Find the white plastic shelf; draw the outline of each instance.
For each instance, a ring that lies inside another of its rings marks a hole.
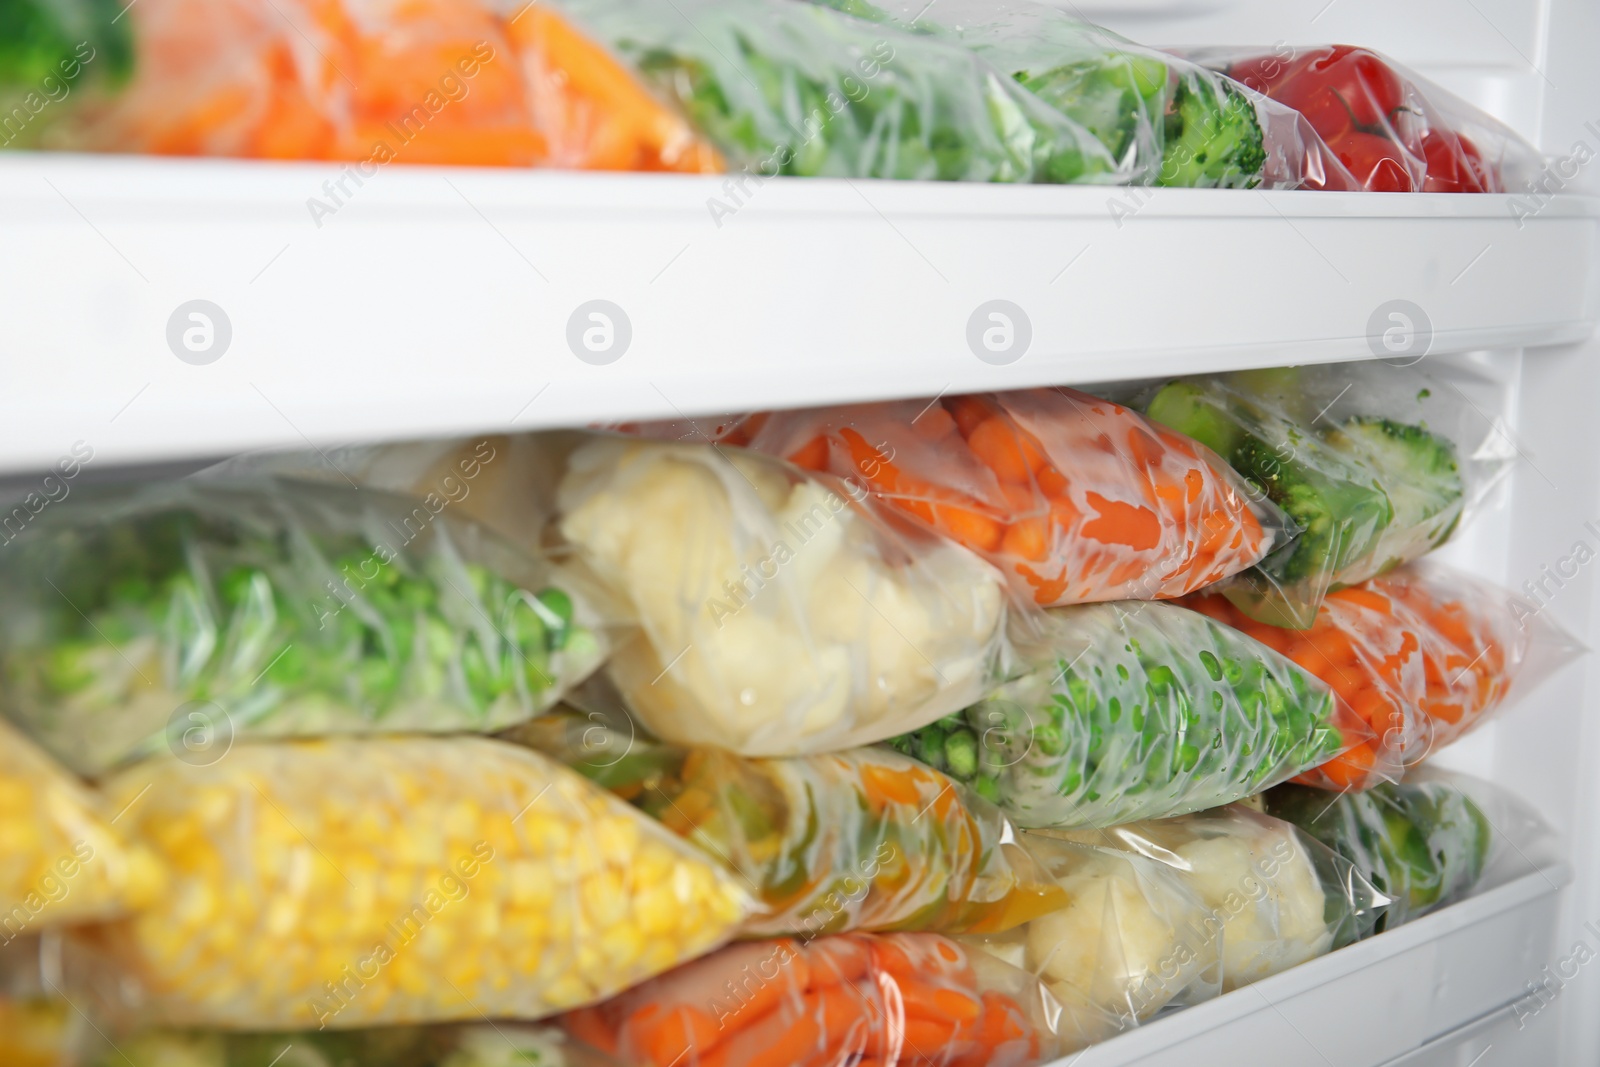
[[[1516,213],[1511,196],[1384,195],[1000,186],[789,179],[739,189],[722,178],[387,167],[358,185],[338,166],[10,154],[0,159],[0,355],[5,370],[0,471],[40,469],[83,440],[101,465],[325,442],[428,435],[1122,378],[1204,369],[1371,357],[1373,316],[1395,299],[1417,305],[1432,325],[1431,352],[1566,342],[1588,336],[1600,314],[1600,201],[1566,196]],[[605,366],[582,361],[567,343],[573,312],[592,299],[621,307],[632,330],[627,350]],[[168,342],[169,320],[190,300],[208,300],[226,315],[231,343],[204,366],[180,360]],[[980,305],[995,299],[1022,309],[1031,341],[984,362],[969,345],[969,325]]]

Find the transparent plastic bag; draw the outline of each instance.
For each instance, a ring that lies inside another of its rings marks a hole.
[[[1287,539],[1282,516],[1269,502],[1252,503],[1230,468],[1207,450],[1124,407],[1065,387],[761,414],[710,429],[723,440],[844,478],[915,522],[984,556],[1006,576],[1019,596],[1045,606],[1180,596],[1242,571]],[[642,428],[649,435],[674,434],[679,423]]]
[[[1538,641],[1556,641],[1551,625],[1527,626],[1509,592],[1449,568],[1424,561],[1327,595],[1309,630],[1290,630],[1253,621],[1220,596],[1202,594],[1185,600],[1185,605],[1238,629],[1289,658],[1330,686],[1371,729],[1371,737],[1307,774],[1301,781],[1334,789],[1364,789],[1384,780],[1398,780],[1405,770],[1478,726],[1503,703]]]
[[[1279,786],[1265,795],[1266,811],[1301,828],[1347,860],[1392,902],[1379,917],[1378,931],[1392,928],[1469,896],[1480,884],[1494,885],[1539,868],[1536,858],[1548,854],[1554,842],[1552,830],[1525,804],[1489,783],[1429,767],[1399,783],[1381,783],[1364,792],[1347,792],[1331,798],[1326,792],[1297,785]]]
[[[1289,46],[1281,43],[1273,48],[1208,48],[1184,51],[1185,57],[1227,75],[1248,88],[1300,113],[1361,188],[1371,191],[1496,193],[1519,189],[1541,168],[1540,152],[1500,122],[1376,52],[1351,46]]]
[[[1308,628],[1326,591],[1353,585],[1421,556],[1446,541],[1513,458],[1501,430],[1447,378],[1380,361],[1225,373],[1178,379],[1145,389],[1139,402],[1148,418],[1201,441],[1231,464],[1252,488],[1284,509],[1301,532],[1249,571],[1229,580],[1219,590],[1251,617],[1280,626]]]
[[[597,1000],[717,946],[734,934],[754,906],[734,878],[627,805],[557,764],[520,746],[471,736],[244,743],[210,766],[157,757],[118,773],[105,787],[113,803],[126,807],[129,827],[155,848],[173,873],[173,889],[138,915],[76,934],[126,999],[105,1009],[147,1025],[269,1029],[334,1029],[505,1016],[532,1019]]]
[[[94,774],[129,755],[171,750],[192,761],[214,758],[236,737],[365,732],[495,730],[544,711],[601,663],[605,637],[576,584],[533,551],[520,551],[434,504],[349,487],[257,479],[244,483],[182,482],[79,496],[50,510],[0,558],[0,583],[9,609],[0,619],[0,686],[8,714],[67,764]]]
[[[999,573],[974,555],[876,512],[847,483],[748,452],[699,444],[664,444],[605,436],[594,438],[573,454],[559,496],[560,530],[599,583],[607,585],[637,625],[636,635],[619,641],[607,669],[631,709],[652,733],[673,743],[717,746],[746,755],[799,755],[869,743],[925,724],[978,699],[992,683],[994,664],[1004,637],[1004,604]]]
[[[1022,835],[1022,844],[1055,875],[1068,900],[1064,906],[1008,932],[962,938],[1039,977],[1063,1004],[1090,1004],[1116,1022],[1112,1033],[1148,1020],[1165,1009],[1190,1006],[1220,994],[1221,946],[1215,931],[1206,929],[1207,905],[1186,885],[1182,872],[1158,860],[1114,848],[1060,840],[1029,832]]]
[[[679,107],[736,169],[760,178],[788,175],[1013,182],[1118,182],[1122,167],[1094,136],[956,43],[866,22],[829,9],[782,0],[559,0],[558,8],[630,62],[642,80]]]
[[[767,908],[745,927],[746,936],[816,935],[850,930],[968,932],[1005,930],[1065,903],[1061,889],[1018,843],[1012,824],[989,804],[924,764],[879,747],[784,759],[746,759],[715,748],[682,749],[658,744],[577,715],[549,715],[514,729],[507,737],[536,747],[625,798],[750,882]]]
[[[650,1067],[750,1067],[760,1064],[818,1067],[857,1062],[892,1067],[1031,1067],[1088,1043],[1040,981],[981,950],[933,933],[864,934],[838,934],[808,942],[786,939],[731,946],[631,990],[603,1004],[564,1016],[566,1029],[588,1043]]]
[[[111,826],[119,811],[52,761],[4,721],[0,719],[0,953],[19,938],[50,928],[118,915],[151,902],[165,890],[164,872],[152,853]]]
[[[1052,5],[1021,0],[946,0],[934,6],[922,0],[811,0],[867,19],[888,21],[902,29],[956,41],[1093,135],[1117,163],[1117,179],[1121,184],[1193,187],[1359,188],[1301,116],[1194,63],[1134,43]]]
[[[1146,821],[1098,831],[1037,830],[1028,836],[1055,837],[1127,851],[1166,863],[1181,874],[1187,887],[1203,901],[1206,911],[1195,923],[1203,939],[1217,939],[1221,949],[1221,991],[1228,992],[1291,968],[1371,934],[1388,902],[1349,861],[1287,822],[1236,804],[1170,819]]]
[[[555,167],[571,169],[721,171],[721,158],[674,111],[653,96],[625,66],[545,4],[530,8],[470,0],[144,0],[123,11],[104,0],[19,0],[21,19],[32,32],[17,54],[0,59],[0,99],[27,101],[28,122],[2,134],[12,146],[163,154],[350,161],[353,165],[307,204],[320,226],[388,162]]]
[[[1293,777],[1371,736],[1364,724],[1340,704],[1326,685],[1281,655],[1195,612],[1164,603],[1088,605],[1050,610],[1030,626],[1013,626],[1014,662],[1007,681],[961,714],[892,741],[895,746],[972,785],[1024,827],[1095,827],[1174,815],[1227,803]]]

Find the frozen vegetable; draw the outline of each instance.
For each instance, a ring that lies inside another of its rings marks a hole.
[[[1064,388],[760,414],[737,422],[722,432],[722,439],[842,477],[919,524],[980,553],[1000,569],[1021,596],[1046,606],[1121,599],[1178,597],[1258,563],[1285,536],[1280,516],[1270,504],[1253,505],[1229,468],[1208,450],[1120,405]]]
[[[672,743],[714,745],[746,755],[797,755],[872,742],[924,724],[976,700],[988,687],[1003,632],[1003,604],[999,574],[965,550],[889,520],[847,483],[741,450],[596,437],[573,454],[559,494],[560,530],[595,576],[621,600],[638,625],[632,639],[620,638],[607,670],[632,709],[652,733]]]
[[[0,45],[0,99],[26,106],[0,134],[0,144],[150,153],[349,161],[351,165],[306,203],[312,220],[321,226],[389,162],[719,172],[719,155],[612,55],[546,4],[514,9],[476,0],[419,0],[413,3],[292,0],[143,0],[127,7],[109,0],[0,0],[0,24],[25,35]]]
[[[620,1067],[624,1065],[548,1026],[536,1027],[504,1021],[471,1025],[410,1026],[348,1031],[297,1031],[265,1033],[154,1031],[118,1039],[115,1047],[102,1050],[85,1067],[210,1067]]]
[[[1302,114],[1362,189],[1384,192],[1505,192],[1536,174],[1541,162],[1537,151],[1508,128],[1477,109],[1370,50],[1346,45],[1297,47],[1281,45],[1269,51],[1210,47],[1190,53],[1189,57]]]
[[[652,980],[605,1003],[568,1014],[563,1021],[570,1033],[600,1048],[650,1067],[819,1067],[850,1063],[906,1067],[1020,1067],[1041,1063],[1069,1050],[1072,1035],[1055,1033],[1060,1008],[1034,977],[979,950],[931,933],[870,934],[839,934],[808,942],[786,939],[732,946]]]
[[[558,8],[627,59],[645,82],[680,108],[726,157],[731,167],[762,176],[796,175],[1015,182],[1117,181],[1120,164],[1092,134],[956,43],[869,23],[828,9],[784,0],[560,0]]]
[[[0,951],[20,937],[49,928],[113,916],[150,903],[164,889],[164,874],[152,852],[128,840],[118,826],[119,809],[108,805],[0,719]]]
[[[1330,686],[1370,728],[1371,736],[1308,774],[1304,781],[1338,789],[1365,788],[1381,780],[1398,778],[1405,769],[1471,730],[1503,703],[1528,656],[1535,632],[1522,624],[1510,594],[1456,571],[1434,565],[1414,564],[1327,595],[1308,630],[1297,631],[1255,622],[1219,595],[1201,594],[1186,600],[1185,604],[1247,634],[1289,658]]]
[[[551,715],[519,727],[508,736],[538,747],[641,808],[680,836],[697,844],[754,885],[767,909],[748,923],[745,933],[762,937],[788,933],[810,936],[852,930],[996,931],[1006,929],[1064,903],[1063,893],[1016,841],[1016,832],[1004,815],[957,783],[922,764],[881,747],[785,759],[747,759],[713,748],[684,749],[657,744],[576,716]]]
[[[19,1000],[0,995],[0,1063],[8,1067],[71,1067],[70,1053],[71,1037],[69,1009],[66,1003],[58,1000],[36,999]]]
[[[578,590],[532,548],[523,553],[449,512],[443,498],[406,499],[351,487],[261,480],[237,483],[178,483],[93,498],[81,492],[44,515],[0,559],[0,581],[10,609],[0,620],[0,685],[8,714],[68,764],[93,773],[133,753],[172,750],[195,762],[218,759],[235,736],[278,736],[354,732],[493,730],[537,714],[598,666],[602,656],[601,632]]]
[[[141,762],[111,778],[106,791],[173,870],[173,889],[141,913],[83,935],[139,996],[128,1007],[143,1024],[241,1029],[346,1029],[380,1024],[542,1016],[599,999],[717,946],[748,916],[749,900],[730,875],[614,797],[530,750],[490,739],[405,737],[242,743],[216,764],[195,767],[166,756]]]
[[[1402,367],[1372,363],[1236,372],[1170,381],[1144,399],[1147,417],[1206,444],[1235,467],[1257,493],[1270,497],[1302,529],[1298,536],[1224,589],[1226,595],[1253,617],[1282,626],[1307,627],[1324,592],[1357,583],[1420,556],[1450,539],[1476,490],[1505,464],[1479,455],[1468,436],[1476,420],[1480,436],[1487,419],[1452,385],[1438,390],[1425,375]]]
[[[893,745],[966,782],[1026,827],[1094,827],[1173,815],[1228,803],[1319,765],[1369,735],[1321,681],[1280,655],[1201,615],[1173,605],[1153,603],[1138,605],[1089,605],[1049,610],[1035,626],[1015,628],[1016,663],[1010,680],[962,713],[893,740]]]

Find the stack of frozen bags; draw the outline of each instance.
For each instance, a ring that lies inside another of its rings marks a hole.
[[[239,461],[182,483],[75,493],[0,555],[0,709],[0,977],[11,1063],[116,1063],[134,1046],[154,1062],[206,1065],[600,1063],[644,1065],[1036,1064],[1301,963],[1519,873],[1541,831],[1536,817],[1489,785],[1417,765],[1501,707],[1537,648],[1559,643],[1519,600],[1420,557],[1448,539],[1506,466],[1494,427],[1453,381],[1373,364],[1247,372],[1121,387],[1119,403],[1063,388]]]
[[[1030,0],[884,0],[542,0],[152,0],[109,14],[98,0],[4,0],[13,39],[0,53],[0,147],[338,161],[350,164],[307,208],[318,223],[389,163],[746,174],[756,182],[779,175],[1184,187],[1456,192],[1500,192],[1523,185],[1540,166],[1536,150],[1500,124],[1370,51],[1344,46],[1201,52],[1186,58],[1146,48]]]

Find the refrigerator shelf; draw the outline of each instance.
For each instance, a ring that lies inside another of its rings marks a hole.
[[[365,176],[340,165],[12,154],[0,161],[1,287],[11,295],[0,329],[12,403],[0,425],[0,471],[47,467],[81,440],[106,464],[225,454],[251,448],[558,425],[1156,375],[1172,372],[1379,357],[1405,363],[1431,353],[1571,342],[1590,335],[1600,314],[1600,199],[1213,191],[790,179],[775,180],[393,167]]]

